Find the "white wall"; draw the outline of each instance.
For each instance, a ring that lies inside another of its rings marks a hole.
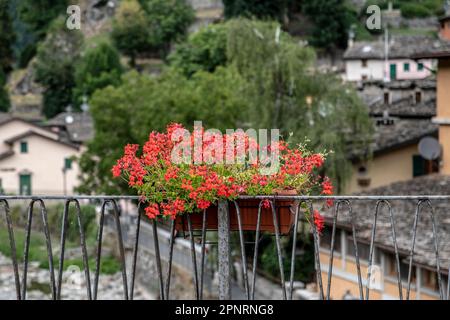
[[[384,61],[380,60],[367,60],[367,67],[363,67],[363,64],[361,60],[346,60],[345,64],[346,70],[346,81],[361,81],[364,75],[366,75],[368,80],[383,80],[384,76]]]
[[[423,70],[419,71],[418,68],[418,63],[412,60],[404,59],[397,59],[395,60],[391,60],[388,64],[396,64],[397,68],[397,80],[406,80],[423,79],[431,75],[431,71],[430,70],[433,66],[433,60],[420,60],[424,65]],[[404,71],[404,64],[408,62],[410,67],[409,71]]]
[[[15,136],[25,133],[28,131],[32,130],[43,135],[56,139],[59,138],[57,134],[44,129],[39,127],[20,120],[14,120],[0,126],[0,153],[2,153],[9,150],[9,146],[4,143],[4,141]]]
[[[384,60],[367,60],[367,66],[363,68],[363,64],[362,60],[346,60],[345,64],[346,72],[346,81],[361,81],[366,74],[368,80],[373,80],[380,81],[384,79],[384,77],[386,66]],[[424,60],[420,62],[426,67],[421,71],[418,70],[418,65],[415,61],[406,59],[397,59],[388,61],[387,70],[387,76],[390,77],[390,64],[397,64],[397,80],[406,80],[423,79],[429,77],[431,73],[430,69],[434,67],[435,63],[433,60]],[[410,63],[410,68],[409,72],[404,71],[404,63]]]

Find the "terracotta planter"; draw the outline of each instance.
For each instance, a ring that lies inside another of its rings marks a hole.
[[[276,214],[279,225],[280,234],[285,235],[289,233],[294,223],[294,205],[295,201],[285,200],[279,200],[275,202]],[[257,199],[249,200],[237,200],[239,206],[241,215],[242,227],[243,231],[255,231],[257,223],[258,211],[259,204],[261,200]],[[261,213],[261,221],[260,230],[268,232],[275,233],[275,228],[273,222],[273,216],[271,208],[268,209],[262,208]],[[217,206],[213,206],[207,209],[207,230],[218,230]],[[234,202],[229,202],[230,220],[230,229],[233,231],[239,231],[238,222]],[[203,213],[194,213],[190,215],[193,230],[201,230],[203,221]],[[188,231],[188,225],[186,216],[177,216],[175,228],[179,231]],[[292,193],[284,192],[278,194],[287,195],[292,195]],[[293,208],[291,212],[291,207]]]

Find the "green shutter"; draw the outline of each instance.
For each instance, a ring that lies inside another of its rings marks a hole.
[[[413,155],[413,177],[416,177],[424,175],[426,173],[425,169],[426,165],[425,160],[422,156],[418,155]]]
[[[31,195],[31,175],[27,174],[24,174],[20,175],[20,190],[19,190],[21,195]]]
[[[72,159],[68,158],[65,158],[65,163],[64,168],[67,170],[72,169]]]
[[[23,153],[28,153],[28,146],[27,142],[24,141],[20,143],[20,152]]]
[[[396,64],[391,64],[390,67],[390,79],[392,80],[396,80],[397,76],[397,73]]]
[[[405,72],[409,72],[410,68],[410,64],[408,63],[404,63],[404,70]]]
[[[423,63],[419,63],[418,66],[418,71],[422,71],[424,68],[424,67]]]

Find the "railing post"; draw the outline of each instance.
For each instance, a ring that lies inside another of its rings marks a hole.
[[[219,285],[219,300],[231,300],[231,272],[230,268],[231,264],[230,247],[230,225],[229,206],[227,201],[220,201],[218,205],[218,251],[219,255],[218,259]]]

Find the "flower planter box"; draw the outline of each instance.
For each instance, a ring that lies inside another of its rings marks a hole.
[[[294,207],[295,201],[287,200],[280,200],[275,202],[276,215],[279,225],[280,234],[285,235],[289,234],[295,221]],[[243,231],[256,231],[259,204],[261,200],[257,199],[250,200],[238,200],[237,203],[240,209],[241,218]],[[271,208],[261,208],[261,218],[260,231],[275,233],[275,228],[273,222],[273,214]],[[206,230],[218,230],[218,206],[211,206],[207,211]],[[234,203],[230,201],[229,205],[230,219],[230,231],[239,231],[236,209]],[[190,215],[193,230],[202,230],[203,218],[203,213],[194,213]],[[188,232],[188,223],[186,215],[180,215],[176,217],[175,226],[176,230]]]
[[[320,169],[324,163],[326,154],[310,152],[303,144],[291,149],[286,141],[276,141],[266,146],[259,145],[257,140],[243,132],[235,132],[221,136],[217,140],[217,135],[207,135],[203,127],[195,126],[191,134],[181,124],[171,123],[163,133],[152,131],[147,142],[141,147],[136,144],[126,144],[123,155],[112,168],[113,177],[124,178],[130,187],[136,191],[142,202],[146,202],[145,213],[149,219],[169,218],[177,220],[175,226],[178,231],[187,231],[188,227],[187,216],[192,221],[192,230],[202,230],[203,213],[185,215],[187,211],[202,212],[204,208],[208,208],[205,229],[218,230],[218,207],[210,205],[222,201],[229,201],[231,231],[239,230],[235,205],[231,199],[237,199],[241,214],[242,230],[255,231],[257,227],[258,213],[261,201],[255,197],[271,199],[277,195],[292,196],[298,194],[311,195],[317,192],[323,195],[332,195],[332,185],[328,178],[319,176]],[[292,207],[299,203],[293,199],[286,198],[275,200],[275,216],[265,201],[261,209],[260,231],[275,234],[274,217],[278,223],[280,234],[288,234],[292,228],[295,219]],[[279,169],[269,175],[265,174],[268,157],[259,157],[255,163],[251,158],[245,160],[245,165],[225,161],[240,157],[241,149],[244,155],[258,151],[261,147],[270,150],[270,157],[277,156],[279,161]],[[316,209],[314,213],[314,222],[323,228],[323,219]],[[236,151],[229,156],[229,148]],[[220,141],[225,143],[219,151]],[[240,199],[239,196],[246,196],[247,200]],[[198,137],[200,149],[196,148]],[[197,161],[197,154],[201,160]]]

